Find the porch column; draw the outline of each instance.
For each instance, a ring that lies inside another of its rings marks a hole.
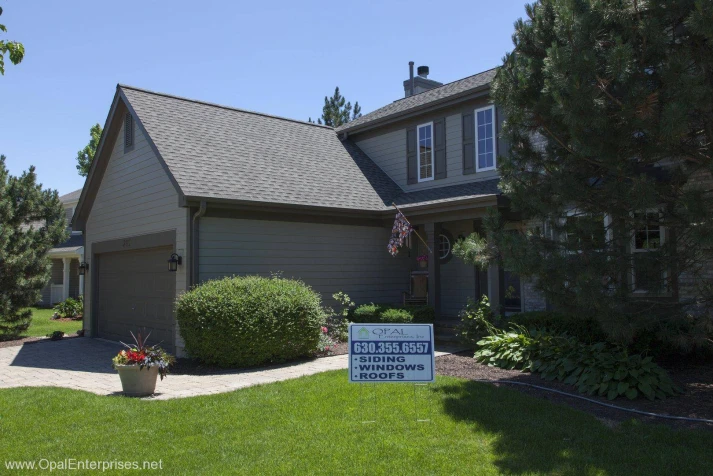
[[[500,306],[501,302],[500,289],[500,268],[498,264],[491,264],[488,268],[488,297],[491,308],[495,314],[500,314]]]
[[[63,258],[63,300],[66,300],[69,296],[70,271],[70,266],[71,258]]]
[[[84,275],[80,274],[79,277],[79,293],[78,291],[79,296],[83,296],[84,292]],[[82,253],[79,258],[79,264],[81,264],[84,260],[84,254]]]
[[[433,252],[429,255],[428,266],[428,304],[434,308],[436,318],[440,317],[441,311],[440,269],[440,262],[438,248],[438,239],[441,229],[441,224],[430,222],[424,224],[424,229],[427,237],[426,239],[429,246]]]

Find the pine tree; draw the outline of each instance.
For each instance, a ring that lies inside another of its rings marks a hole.
[[[15,336],[27,329],[31,319],[31,311],[26,309],[39,301],[42,288],[49,282],[51,265],[47,253],[51,248],[65,240],[68,236],[64,211],[56,190],[43,190],[41,184],[36,183],[35,168],[31,167],[19,177],[10,176],[5,164],[6,156],[0,156],[0,336]]]
[[[615,342],[630,343],[643,332],[654,332],[694,344],[704,342],[711,320],[686,315],[692,308],[680,288],[681,280],[697,284],[698,308],[713,303],[712,286],[705,273],[713,264],[713,157],[713,2],[702,0],[632,0],[594,1],[542,0],[526,6],[527,19],[515,22],[514,51],[505,57],[493,85],[493,97],[506,118],[502,133],[510,145],[509,153],[498,157],[502,189],[518,218],[531,225],[526,232],[505,231],[509,217],[494,212],[486,221],[486,236],[473,236],[458,245],[458,253],[469,262],[483,264],[497,260],[511,270],[531,279],[554,307],[575,316],[597,319]],[[658,225],[664,225],[662,241]]]
[[[85,177],[88,175],[97,148],[102,134],[102,127],[97,123],[90,128],[90,141],[83,149],[77,152],[77,163],[76,167],[80,176]]]
[[[357,101],[352,110],[352,106],[341,94],[337,86],[332,97],[325,97],[322,115],[321,119],[325,125],[333,127],[338,127],[351,121],[361,116],[361,108]]]

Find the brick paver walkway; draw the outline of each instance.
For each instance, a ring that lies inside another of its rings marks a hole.
[[[118,374],[111,368],[111,360],[121,348],[120,344],[87,338],[74,338],[61,341],[33,343],[20,346],[0,348],[0,388],[31,386],[55,386],[88,391],[101,395],[120,394],[121,386]],[[169,399],[227,392],[254,385],[269,383],[310,375],[326,371],[347,368],[348,358],[345,354],[295,363],[256,369],[229,371],[208,375],[180,375],[170,374],[167,379],[158,381],[154,399]],[[450,352],[440,351],[435,355],[442,355]],[[447,349],[452,352],[458,349]]]

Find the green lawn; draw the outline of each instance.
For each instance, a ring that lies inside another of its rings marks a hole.
[[[713,457],[713,431],[675,431],[667,427],[631,422],[612,429],[587,414],[503,388],[445,377],[425,392],[423,415],[430,412],[432,423],[414,422],[414,388],[405,384],[377,386],[376,424],[361,423],[375,416],[371,388],[347,383],[347,371],[336,371],[294,380],[240,390],[227,394],[166,401],[144,401],[118,397],[103,397],[72,390],[45,388],[0,389],[0,459],[7,460],[74,459],[138,461],[162,460],[163,468],[171,474],[187,473],[296,474],[623,474],[710,474]]]
[[[77,330],[82,328],[82,320],[62,322],[50,320],[55,310],[51,309],[32,308],[33,314],[32,323],[26,332],[22,333],[21,337],[31,337],[46,336],[54,331],[59,330],[71,335],[75,334]]]

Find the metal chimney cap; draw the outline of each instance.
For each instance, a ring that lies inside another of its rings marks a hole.
[[[427,78],[427,77],[429,73],[429,67],[427,66],[419,66],[417,69],[417,74],[422,77]]]

